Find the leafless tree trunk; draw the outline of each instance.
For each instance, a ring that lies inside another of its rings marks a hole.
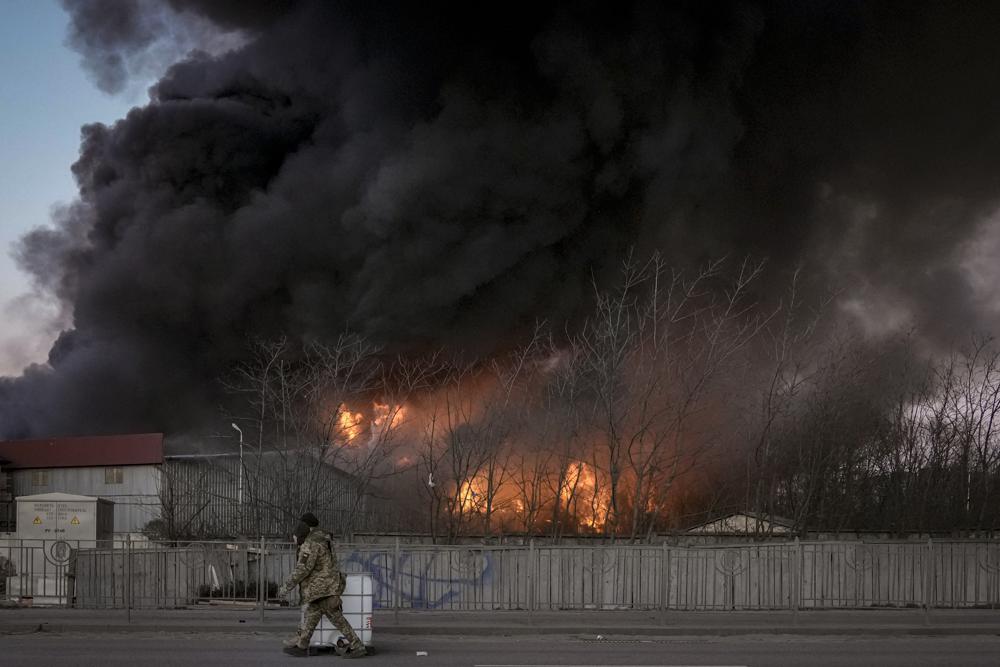
[[[362,523],[370,524],[373,517],[361,517],[378,503],[377,482],[400,471],[394,456],[398,443],[397,433],[405,417],[402,407],[412,393],[427,389],[439,363],[436,359],[384,361],[378,348],[357,335],[345,334],[328,344],[312,343],[294,351],[285,340],[255,343],[248,361],[236,368],[226,385],[232,392],[246,397],[247,412],[232,416],[249,433],[257,432],[257,441],[243,443],[250,453],[243,458],[255,461],[255,473],[247,475],[247,500],[258,532],[267,533],[281,516],[290,526],[303,511],[325,512],[336,529],[351,534]]]
[[[602,438],[602,461],[608,489],[608,518],[603,530],[608,535],[626,532],[633,540],[648,530],[676,479],[692,468],[706,445],[693,431],[695,418],[708,402],[715,380],[768,322],[773,313],[761,314],[748,297],[750,286],[759,278],[764,265],[743,261],[730,281],[725,281],[722,262],[713,262],[691,276],[669,268],[660,256],[656,255],[647,263],[638,263],[631,257],[623,264],[621,285],[612,292],[597,291],[595,314],[573,342],[591,385],[595,425]]]

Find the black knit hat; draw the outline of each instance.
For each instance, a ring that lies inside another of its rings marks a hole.
[[[299,522],[293,532],[293,536],[297,545],[302,545],[310,531],[310,527],[303,522]]]
[[[314,514],[307,512],[300,517],[300,521],[310,527],[316,527],[320,524],[317,518]]]

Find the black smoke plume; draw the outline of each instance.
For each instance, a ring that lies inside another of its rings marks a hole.
[[[164,58],[177,59],[150,91],[150,101],[112,125],[86,125],[76,165],[80,199],[52,224],[25,236],[16,250],[21,267],[72,311],[73,325],[54,344],[47,363],[0,381],[0,434],[8,436],[186,429],[214,412],[218,378],[243,353],[248,334],[322,340],[351,327],[400,352],[442,346],[489,353],[542,319],[570,324],[585,311],[591,278],[601,279],[630,247],[662,250],[681,264],[727,253],[767,255],[777,273],[802,262],[844,286],[842,310],[879,330],[886,318],[911,322],[932,338],[996,323],[988,260],[975,250],[989,233],[1000,179],[1000,17],[989,3],[740,2],[536,3],[361,3],[328,1],[63,0],[71,18],[69,41],[103,90],[117,90]]]

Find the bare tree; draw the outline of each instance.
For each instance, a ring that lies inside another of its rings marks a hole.
[[[650,527],[675,480],[693,466],[708,443],[690,432],[699,411],[706,405],[715,381],[735,356],[759,333],[772,314],[761,314],[749,297],[749,288],[763,271],[763,263],[741,262],[731,280],[725,281],[722,261],[713,262],[691,275],[672,269],[656,254],[649,262],[639,263],[630,257],[623,265],[621,285],[611,292],[597,291],[595,314],[573,341],[592,385],[594,422],[602,437],[602,467],[608,483],[608,518],[604,531],[609,534],[625,531],[634,539]]]
[[[957,475],[957,495],[961,504],[955,513],[954,522],[967,530],[980,530],[987,526],[986,521],[988,514],[996,515],[990,508],[997,498],[998,464],[1000,460],[1000,418],[1000,355],[990,338],[974,338],[955,358],[949,366],[953,373],[953,391],[948,392],[945,407],[956,436],[958,459],[955,463]]]
[[[181,474],[177,464],[168,461],[160,467],[156,480],[158,498],[160,502],[160,516],[145,527],[146,531],[156,538],[162,538],[174,542],[184,539],[194,539],[215,536],[212,524],[206,531],[205,513],[213,502],[232,500],[213,498],[204,483],[209,471],[203,468],[195,472],[193,476]]]
[[[322,509],[343,532],[353,532],[362,522],[370,523],[379,480],[400,472],[394,455],[400,443],[396,433],[405,418],[403,406],[412,393],[427,389],[438,364],[436,359],[384,361],[378,348],[359,336],[347,333],[328,343],[310,343],[294,349],[284,340],[254,343],[249,360],[238,366],[226,386],[235,393],[245,397],[248,410],[233,417],[248,427],[245,431],[258,433],[256,442],[247,443],[255,469],[241,471],[248,479],[248,501],[256,530],[265,531],[274,524],[276,515],[289,522],[303,512]]]
[[[758,377],[742,379],[750,387],[759,387],[756,391],[738,392],[751,398],[751,404],[743,410],[746,437],[749,450],[747,458],[748,496],[745,506],[754,510],[757,534],[773,534],[776,494],[773,443],[775,432],[784,425],[802,392],[806,389],[817,371],[816,359],[819,354],[817,328],[828,300],[810,308],[801,295],[802,270],[797,268],[792,275],[786,295],[778,305],[778,313],[765,325],[757,342],[763,353],[761,362],[749,364]]]

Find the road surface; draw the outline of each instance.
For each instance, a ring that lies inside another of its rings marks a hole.
[[[569,636],[517,638],[412,637],[383,635],[378,641],[376,654],[354,664],[485,667],[490,666],[613,666],[744,665],[748,667],[817,665],[836,666],[999,665],[1000,661],[1000,636],[900,637],[822,637],[778,636],[605,640]],[[237,665],[312,664],[338,664],[337,656],[298,658],[284,655],[275,636],[195,633],[136,633],[122,634],[34,633],[0,635],[0,663],[6,666],[76,665],[101,667],[126,666],[155,667],[169,665]]]

